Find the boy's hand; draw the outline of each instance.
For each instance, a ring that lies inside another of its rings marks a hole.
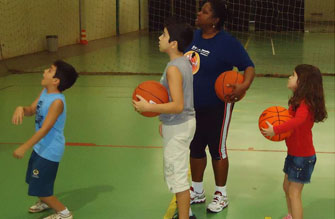
[[[151,104],[141,96],[140,95],[136,95],[136,97],[140,100],[138,101],[132,100],[135,111],[139,112],[140,113],[150,111],[149,109]]]
[[[15,125],[23,124],[22,123],[24,115],[24,110],[22,106],[18,106],[14,112],[12,119],[12,123]]]
[[[26,150],[23,146],[22,144],[21,146],[16,149],[13,153],[13,157],[18,159],[22,159],[23,158],[26,151]]]
[[[267,136],[272,137],[275,135],[273,128],[273,125],[267,121],[266,122],[268,126],[268,128],[262,128],[262,131],[263,135]]]

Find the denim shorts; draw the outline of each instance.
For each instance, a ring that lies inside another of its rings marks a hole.
[[[286,156],[285,162],[283,171],[288,175],[288,180],[292,182],[296,182],[304,184],[309,183],[310,183],[311,176],[317,159],[315,155],[307,157],[299,157],[288,155]]]

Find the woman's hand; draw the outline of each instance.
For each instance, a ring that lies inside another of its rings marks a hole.
[[[247,86],[246,86],[242,84],[228,84],[225,86],[233,88],[232,89],[232,93],[229,95],[227,95],[227,99],[232,102],[235,102],[241,99],[245,94],[247,90]]]

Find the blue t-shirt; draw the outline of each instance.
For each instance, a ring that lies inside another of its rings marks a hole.
[[[48,160],[56,162],[60,161],[63,155],[65,147],[64,129],[66,117],[66,104],[64,95],[60,93],[54,94],[48,94],[46,89],[44,89],[38,101],[37,108],[36,107],[35,128],[37,132],[41,128],[44,121],[48,113],[50,105],[56,100],[59,99],[63,101],[64,107],[63,111],[58,117],[54,125],[49,131],[46,136],[43,137],[34,147],[34,151],[40,156]]]
[[[254,65],[246,51],[238,40],[223,30],[218,33],[211,39],[206,39],[202,38],[202,32],[200,29],[195,31],[193,40],[189,47],[184,51],[186,51],[185,55],[191,60],[192,65],[194,97],[194,106],[196,110],[214,107],[222,105],[223,103],[217,96],[215,92],[215,82],[218,76],[223,72],[231,70],[235,67],[237,67],[239,71],[243,71],[248,67]]]

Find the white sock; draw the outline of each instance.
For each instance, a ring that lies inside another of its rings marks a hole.
[[[64,216],[69,216],[70,214],[70,212],[67,207],[65,210],[58,212],[60,214]]]
[[[226,186],[216,186],[216,191],[222,192],[220,193],[224,196],[227,196]]]
[[[195,192],[198,193],[202,193],[203,191],[203,182],[196,182],[192,181],[192,186]]]
[[[190,206],[189,211],[189,216],[193,216],[193,214]]]

